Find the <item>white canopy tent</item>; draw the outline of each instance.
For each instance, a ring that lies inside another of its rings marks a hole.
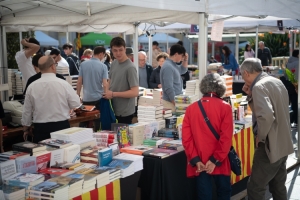
[[[40,42],[40,46],[56,46],[56,48],[59,44],[59,41],[49,36],[41,31],[35,31],[35,38]]]
[[[175,38],[164,33],[157,33],[153,35],[152,40],[153,41],[157,41],[159,43],[176,43],[180,40],[176,38]],[[139,36],[138,42],[141,43],[148,43],[149,39],[149,37],[145,34],[141,36]]]

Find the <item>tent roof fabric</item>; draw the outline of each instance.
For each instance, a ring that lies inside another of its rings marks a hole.
[[[164,33],[157,33],[153,35],[152,40],[153,41],[157,41],[159,43],[167,43],[167,41],[170,43],[176,43],[180,40],[176,38],[175,38]],[[148,39],[147,35],[143,35],[139,37],[138,40],[139,43],[148,43],[149,41],[149,37]]]
[[[112,37],[106,34],[102,33],[103,34],[95,33],[88,33],[88,34],[80,38],[81,42],[81,45],[90,45],[97,46],[106,45],[110,45],[110,41],[112,40]]]
[[[55,47],[59,46],[59,41],[49,36],[41,31],[35,31],[35,38],[40,42],[40,46],[57,46]]]

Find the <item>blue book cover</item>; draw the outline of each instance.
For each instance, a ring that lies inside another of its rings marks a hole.
[[[112,160],[113,155],[112,150],[111,148],[106,148],[102,150],[99,150],[98,153],[98,159],[99,165],[100,167],[108,165]]]
[[[19,159],[16,159],[17,171],[17,172],[24,173],[36,173],[36,157],[32,156],[28,157],[22,158]]]
[[[119,169],[125,169],[130,166],[130,164],[134,161],[127,160],[123,160],[113,159],[108,165],[108,167],[111,167]]]
[[[66,185],[58,183],[56,182],[47,181],[43,182],[35,186],[31,187],[31,190],[46,192],[51,193],[55,193],[56,190],[61,188],[65,186]]]

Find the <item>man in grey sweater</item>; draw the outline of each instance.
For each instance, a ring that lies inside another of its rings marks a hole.
[[[175,96],[178,95],[182,94],[183,86],[181,75],[182,74],[186,73],[188,65],[188,56],[184,47],[180,45],[176,44],[177,45],[173,45],[170,49],[170,56],[164,63],[162,68],[161,69],[160,74],[160,78],[162,86],[163,92],[163,104],[164,108],[172,109],[172,112],[175,112]]]

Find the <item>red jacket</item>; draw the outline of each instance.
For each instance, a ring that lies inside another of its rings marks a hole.
[[[233,122],[232,109],[230,105],[221,99],[213,97],[202,97],[202,104],[209,119],[213,127],[220,136],[220,140],[218,141],[208,127],[201,112],[197,102],[194,103],[187,108],[183,122],[182,131],[182,141],[188,161],[187,170],[187,176],[190,177],[197,176],[195,164],[200,160],[204,165],[210,159],[213,163],[218,159],[220,166],[216,166],[211,175],[231,175],[231,170],[228,155],[232,143],[233,127]]]

